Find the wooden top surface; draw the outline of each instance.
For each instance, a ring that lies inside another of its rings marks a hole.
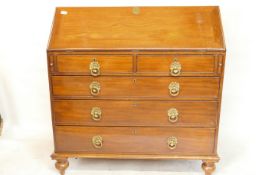
[[[138,9],[133,7],[78,7],[74,8],[64,7],[57,8],[54,21],[51,35],[49,43],[48,50],[205,50],[224,51],[225,48],[221,23],[220,19],[219,8],[215,6],[209,7],[139,7]]]

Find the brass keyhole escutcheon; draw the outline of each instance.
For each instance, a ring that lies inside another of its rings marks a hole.
[[[96,58],[95,57],[91,63],[90,63],[89,67],[90,71],[90,74],[93,76],[99,76],[100,74],[100,66]]]
[[[100,90],[100,83],[95,81],[94,81],[90,84],[89,89],[90,87],[90,92],[93,96],[97,96],[99,94]]]
[[[102,148],[103,144],[103,140],[102,136],[93,136],[92,141],[93,146],[98,149]]]
[[[136,129],[133,130],[133,135],[136,135],[137,133]]]
[[[138,7],[133,7],[132,12],[134,12],[132,13],[136,15],[140,14],[140,8]]]
[[[177,145],[178,142],[176,137],[172,136],[168,138],[167,143],[169,148],[171,149],[175,149]]]
[[[169,85],[168,90],[169,88],[169,92],[171,96],[177,96],[178,95],[180,90],[180,86],[179,83],[175,82],[171,82]]]
[[[171,123],[174,123],[178,121],[179,114],[177,109],[175,108],[170,108],[167,113],[168,114],[168,118]]]
[[[98,107],[93,107],[91,110],[91,115],[93,120],[96,121],[97,121],[101,120],[102,114],[102,110]]]

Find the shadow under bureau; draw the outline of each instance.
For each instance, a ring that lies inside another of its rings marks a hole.
[[[56,160],[56,167],[62,175],[69,165],[68,158],[74,157],[89,158],[144,159],[188,159],[203,160],[202,167],[206,175],[210,175],[215,169],[215,164],[219,159],[217,152],[217,144],[225,55],[225,48],[218,7],[118,7],[102,8],[94,7],[64,8],[56,8],[55,18],[47,51],[54,140],[54,152],[51,157]]]

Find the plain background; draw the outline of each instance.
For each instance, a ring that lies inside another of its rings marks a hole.
[[[261,175],[261,139],[262,127],[261,123],[262,75],[261,40],[262,22],[262,10],[258,0],[241,1],[225,0],[189,0],[185,1],[169,0],[84,0],[22,0],[0,0],[0,111],[4,119],[4,129],[0,141],[0,175],[17,175],[45,174],[53,175],[58,174],[54,167],[54,162],[49,157],[53,150],[48,81],[46,59],[46,48],[54,12],[56,6],[166,6],[189,5],[220,5],[227,48],[227,57],[226,64],[218,150],[221,160],[217,165],[216,175],[247,175]],[[78,160],[70,159],[71,164],[67,172],[68,175],[93,174],[115,175],[119,174],[134,175],[156,174],[161,175],[175,174],[196,175],[202,174],[199,161],[135,161],[129,160],[125,161],[117,160]]]

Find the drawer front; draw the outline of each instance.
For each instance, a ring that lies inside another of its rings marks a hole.
[[[58,125],[76,125],[99,126],[183,126],[206,127],[215,127],[217,120],[216,114],[217,110],[217,102],[206,101],[188,102],[184,102],[180,101],[176,102],[172,101],[123,101],[86,100],[55,100],[53,103],[53,111],[55,118],[55,123]]]
[[[132,55],[58,55],[56,59],[56,69],[58,73],[71,74],[79,74],[92,75],[91,71],[93,71],[93,69],[97,69],[99,75],[121,74],[129,74],[133,72],[133,59]],[[94,63],[94,61],[96,65],[90,65]],[[97,64],[99,68],[95,68]]]
[[[137,72],[138,74],[153,75],[160,75],[169,76],[167,75],[176,76],[212,76],[217,75],[217,70],[218,72],[217,65],[218,59],[213,55],[138,55],[137,60]],[[175,70],[175,73],[170,73]]]
[[[133,154],[131,153],[140,154],[163,154],[186,155],[208,155],[213,153],[214,145],[215,129],[205,128],[198,129],[194,128],[179,128],[145,127],[84,127],[62,126],[55,126],[56,152],[81,152],[102,154],[111,153],[125,154],[126,153]]]
[[[153,77],[139,77],[135,78],[129,77],[100,77],[96,78],[84,76],[52,76],[53,90],[53,94],[56,96],[69,96],[90,97],[101,98],[103,97],[108,98],[131,97],[158,98],[185,99],[214,99],[218,97],[219,89],[219,78],[214,77],[210,78],[192,78],[178,77],[174,78],[162,77],[157,78]],[[93,96],[92,91],[96,90],[97,93]]]

